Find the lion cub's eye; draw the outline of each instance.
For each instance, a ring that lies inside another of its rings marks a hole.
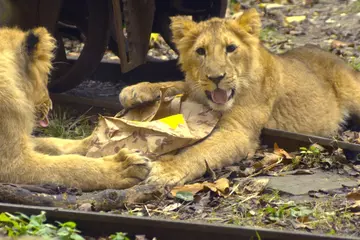
[[[233,44],[230,44],[232,45],[228,45],[226,48],[226,52],[228,53],[233,52],[236,50],[237,46]]]
[[[205,49],[201,47],[196,49],[196,53],[200,55],[205,55]]]

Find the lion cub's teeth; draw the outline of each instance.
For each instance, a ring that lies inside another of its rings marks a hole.
[[[231,96],[232,90],[230,89],[231,90],[227,90],[227,97],[229,98]]]

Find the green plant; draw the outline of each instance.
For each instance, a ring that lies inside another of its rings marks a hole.
[[[118,232],[116,233],[111,235],[108,237],[112,240],[130,240],[127,236],[126,238],[126,233]]]
[[[318,157],[320,154],[321,153],[319,149],[316,147],[312,145],[308,148],[304,147],[300,147],[300,153],[305,156]]]
[[[90,117],[85,115],[86,113],[83,114],[78,117],[74,117],[68,109],[64,109],[57,107],[48,115],[50,120],[49,125],[45,128],[37,128],[36,131],[41,135],[62,138],[68,138],[73,139],[84,138],[90,135],[93,130],[94,126],[90,123],[89,119]]]
[[[55,238],[63,240],[83,240],[84,238],[80,235],[80,231],[76,229],[76,223],[72,222],[67,222],[63,223],[57,222],[58,227],[51,224],[45,223],[46,219],[45,212],[43,211],[38,215],[33,215],[29,217],[21,213],[17,213],[17,215],[13,215],[9,213],[5,212],[0,214],[0,228],[4,229],[6,233],[9,237],[16,237],[25,235],[36,236],[40,236],[44,238],[50,239]]]

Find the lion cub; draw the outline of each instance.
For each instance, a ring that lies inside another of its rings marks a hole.
[[[221,111],[223,115],[217,127],[210,136],[201,142],[185,149],[173,156],[167,155],[154,162],[147,181],[164,184],[180,184],[191,180],[204,174],[206,170],[205,160],[211,168],[220,168],[238,161],[257,148],[261,129],[266,126],[301,133],[328,136],[335,133],[349,113],[360,115],[360,74],[347,65],[337,57],[313,46],[305,46],[280,55],[272,54],[261,45],[259,38],[261,24],[260,17],[255,9],[250,9],[237,19],[223,19],[215,18],[198,23],[181,16],[172,17],[171,29],[173,34],[173,40],[179,52],[179,63],[186,76],[185,82],[151,83],[143,83],[125,88],[120,94],[120,101],[127,108],[142,102],[154,100],[159,94],[159,88],[163,85],[173,85],[173,93],[185,92],[192,100],[208,105],[215,111]],[[132,97],[136,91],[137,98]]]
[[[0,182],[27,184],[41,184],[45,183],[62,184],[71,187],[78,187],[84,190],[95,190],[107,188],[126,188],[135,184],[145,178],[148,172],[147,158],[134,151],[123,149],[118,153],[114,152],[115,155],[97,159],[79,155],[84,153],[91,140],[91,136],[83,140],[69,140],[53,138],[32,138],[31,133],[37,119],[42,126],[47,124],[47,114],[52,105],[47,89],[48,75],[51,69],[51,62],[55,45],[55,41],[45,28],[39,27],[26,32],[15,28],[0,28],[0,132]]]

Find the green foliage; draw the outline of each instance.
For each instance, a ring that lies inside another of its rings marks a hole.
[[[263,210],[266,212],[268,219],[275,222],[277,221],[285,219],[287,217],[300,218],[309,216],[313,214],[313,210],[310,209],[304,206],[299,206],[287,204],[280,204],[282,205],[271,207],[273,206],[269,206]]]
[[[27,215],[20,213],[16,213],[16,216],[6,212],[0,214],[0,230],[3,230],[9,237],[30,236],[37,236],[46,239],[73,240],[85,240],[85,238],[80,235],[80,231],[76,229],[76,223],[71,221],[65,222],[66,223],[56,222],[57,226],[50,224],[46,223],[46,214],[43,210],[39,215],[33,215],[29,217]],[[126,235],[126,233],[118,232],[117,233],[110,235],[108,239],[115,240],[130,240]]]
[[[108,237],[112,240],[130,240],[127,236],[126,238],[126,234],[121,232],[117,232],[117,233],[111,235]]]
[[[46,223],[46,219],[45,212],[43,211],[38,215],[33,215],[29,217],[21,213],[17,213],[17,215],[13,215],[9,213],[0,213],[0,228],[4,229],[9,237],[16,237],[25,235],[36,236],[40,236],[47,239],[51,239],[55,238],[63,240],[81,240],[85,239],[80,235],[79,236],[80,231],[76,229],[76,223],[72,222],[67,222],[63,223],[57,222],[58,226]]]
[[[62,109],[58,107],[53,110],[49,115],[49,121],[50,119],[49,125],[45,128],[41,128],[35,129],[42,135],[61,138],[74,139],[79,139],[84,138],[90,135],[94,127],[90,124],[89,117],[84,114],[76,118],[71,115],[67,109]]]
[[[317,157],[321,154],[320,150],[316,147],[312,145],[308,148],[304,147],[300,147],[300,153],[305,156]]]

